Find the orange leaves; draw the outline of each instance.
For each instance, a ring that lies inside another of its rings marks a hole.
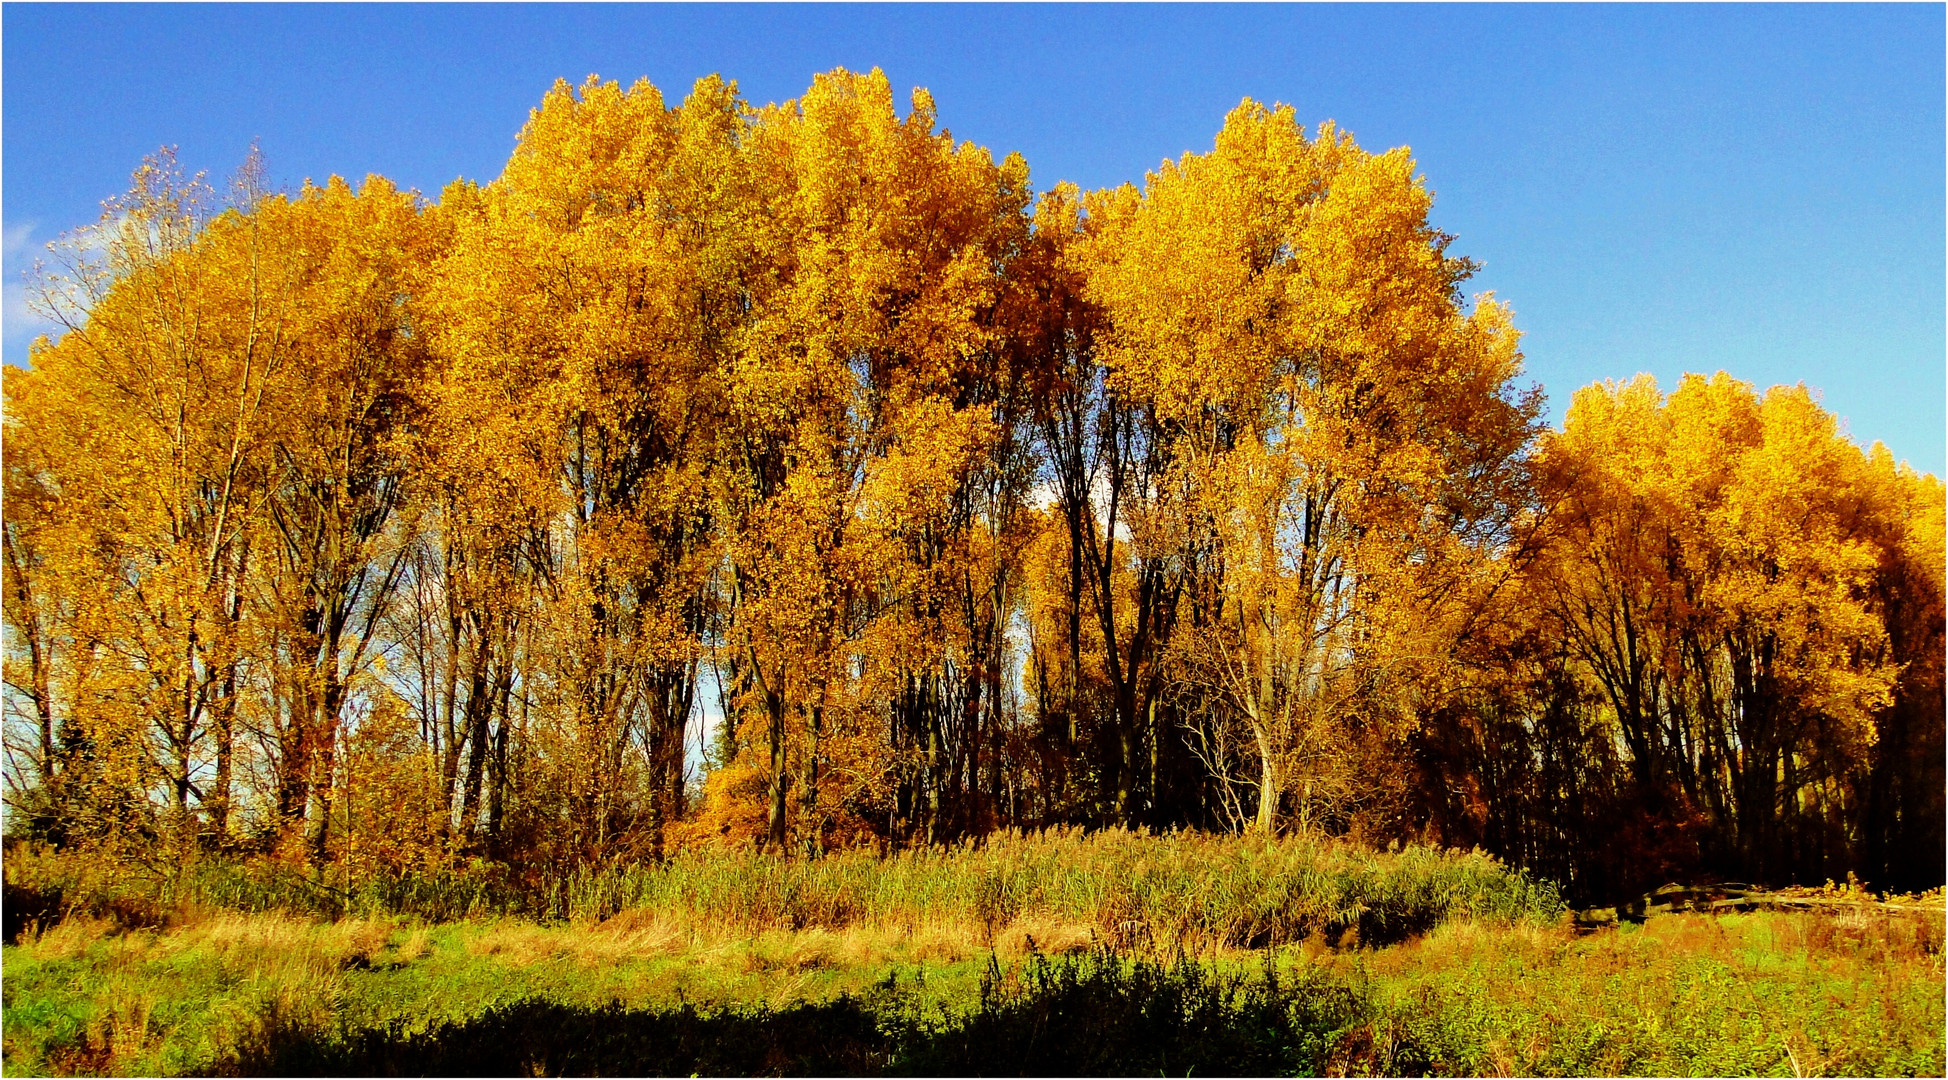
[[[270,197],[247,169],[237,207],[212,217],[209,192],[158,158],[100,232],[105,254],[57,284],[79,325],[8,378],[8,677],[115,748],[133,806],[168,788],[173,812],[221,823],[234,776],[239,810],[283,829],[312,826],[312,853],[378,866],[482,844],[568,861],[649,849],[681,809],[701,699],[725,711],[702,833],[812,843],[879,830],[935,840],[1013,820],[1354,828],[1427,716],[1465,706],[1461,651],[1573,649],[1580,681],[1550,701],[1580,708],[1598,688],[1649,785],[1681,750],[1691,788],[1765,758],[1806,765],[1829,799],[1892,692],[1917,700],[1943,580],[1941,485],[1854,450],[1805,392],[1690,378],[1666,399],[1649,381],[1587,389],[1537,456],[1539,392],[1521,390],[1521,339],[1507,305],[1459,294],[1472,267],[1427,220],[1433,197],[1405,148],[1371,154],[1329,123],[1309,137],[1290,108],[1241,102],[1207,151],[1160,164],[1141,187],[1032,194],[1026,162],[951,139],[924,90],[902,114],[885,74],[832,71],[795,100],[755,109],[714,76],[674,106],[648,82],[557,84],[533,111],[500,178],[452,185],[431,208],[377,177]],[[394,845],[354,808],[371,795],[423,805]]]
[[[1104,355],[1118,389],[1155,404],[1168,420],[1190,419],[1199,409],[1260,409],[1277,375],[1279,286],[1292,270],[1284,248],[1296,197],[1313,162],[1288,108],[1274,114],[1248,104],[1233,112],[1213,156],[1190,155],[1151,174],[1140,202],[1134,189],[1098,194],[1090,202],[1090,240],[1078,253],[1090,266],[1087,296],[1114,316]]]
[[[1680,781],[1690,798],[1718,808],[1724,827],[1736,824],[1742,856],[1751,867],[1776,857],[1768,832],[1796,815],[1802,799],[1832,799],[1844,777],[1863,769],[1901,668],[1889,655],[1889,603],[1882,576],[1901,532],[1890,461],[1861,454],[1803,387],[1775,387],[1763,394],[1721,373],[1710,379],[1688,374],[1667,399],[1648,376],[1579,391],[1563,432],[1546,440],[1543,461],[1555,532],[1534,576],[1562,633],[1607,701],[1644,789]]]
[[[1548,467],[1568,511],[1571,559],[1595,562],[1591,569],[1565,569],[1569,580],[1648,590],[1639,603],[1647,632],[1691,633],[1742,642],[1755,634],[1766,643],[1768,677],[1802,706],[1863,724],[1884,696],[1891,672],[1855,664],[1856,653],[1875,654],[1881,631],[1865,604],[1877,556],[1869,542],[1876,508],[1866,500],[1867,461],[1801,387],[1775,387],[1762,397],[1722,373],[1710,380],[1688,375],[1665,402],[1650,379],[1587,388],[1578,394],[1564,433],[1548,442]]]
[[[1404,349],[1427,348],[1450,314],[1450,301],[1458,272],[1443,255],[1438,236],[1425,220],[1433,198],[1412,175],[1413,164],[1403,147],[1378,156],[1354,155],[1326,178],[1326,196],[1306,207],[1291,241],[1304,269],[1290,286],[1308,329],[1298,344],[1354,355],[1382,355]]]
[[[773,290],[754,297],[751,368],[807,366],[806,375],[766,399],[775,408],[806,392],[843,405],[847,391],[835,365],[863,364],[876,389],[902,402],[911,395],[952,394],[994,342],[981,315],[996,304],[1002,288],[995,268],[1004,248],[1024,235],[1025,169],[996,167],[985,151],[935,134],[924,99],[903,122],[895,117],[884,74],[855,75],[841,71],[819,76],[804,99],[756,111],[747,141],[748,164],[765,225],[758,253],[765,270],[757,277]]]
[[[254,732],[272,751],[286,806],[314,781],[311,752],[337,737],[337,692],[366,668],[369,640],[351,629],[354,610],[390,587],[383,570],[364,594],[365,573],[384,557],[410,409],[404,389],[418,383],[423,356],[410,307],[431,252],[414,198],[373,177],[357,192],[339,178],[288,197],[265,194],[254,158],[238,176],[235,206],[210,218],[201,181],[182,181],[164,160],[146,166],[103,224],[99,290],[83,325],[36,351],[34,370],[9,377],[11,439],[35,446],[40,467],[89,533],[42,536],[37,561],[66,567],[76,588],[67,588],[49,693],[62,699],[61,719],[74,745],[108,739],[129,755],[114,786],[135,806],[159,791],[171,833],[187,837],[199,809],[217,834],[226,832],[239,742]]]
[[[1246,102],[1230,114],[1212,152],[1165,163],[1144,186],[1089,196],[1089,216],[1068,256],[1101,320],[1096,355],[1136,457],[1119,510],[1137,559],[1183,568],[1176,580],[1204,629],[1179,641],[1171,677],[1202,695],[1205,746],[1222,745],[1225,716],[1243,718],[1258,757],[1259,827],[1271,828],[1281,813],[1309,819],[1312,799],[1361,797],[1326,778],[1346,760],[1359,724],[1377,732],[1400,728],[1440,690],[1439,661],[1481,591],[1477,584],[1523,498],[1521,455],[1533,433],[1540,399],[1511,389],[1521,363],[1507,310],[1485,300],[1472,315],[1460,308],[1456,287],[1471,265],[1444,255],[1446,239],[1425,221],[1431,200],[1404,150],[1370,156],[1330,125],[1308,141],[1290,111]]]
[[[890,449],[868,464],[862,494],[861,515],[895,537],[926,526],[946,529],[960,485],[985,462],[999,434],[992,417],[975,408],[957,411],[939,398],[923,399],[896,416],[885,435]]]
[[[643,79],[624,92],[616,82],[603,83],[591,75],[579,88],[559,79],[530,117],[497,186],[505,189],[513,214],[533,219],[540,228],[570,235],[642,206],[659,171],[654,167],[667,157],[674,132],[660,91]]]

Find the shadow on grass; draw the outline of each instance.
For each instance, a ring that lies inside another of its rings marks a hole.
[[[1349,986],[1320,979],[1284,980],[1269,968],[1253,976],[1219,975],[1192,961],[1161,964],[1099,956],[1052,963],[1038,959],[1009,976],[991,967],[977,1008],[963,1013],[925,1015],[890,981],[869,994],[779,1008],[736,1007],[707,1011],[688,1005],[660,1010],[632,1010],[617,1004],[590,1009],[532,1000],[501,1007],[469,1020],[410,1035],[399,1026],[322,1035],[270,1025],[256,1044],[242,1048],[223,1071],[241,1075],[1155,1075],[1258,1075],[1337,1072],[1408,1073],[1426,1068],[1409,1049],[1390,1047],[1381,1061],[1368,1034],[1364,1003]]]

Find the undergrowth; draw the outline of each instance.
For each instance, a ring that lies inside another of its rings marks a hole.
[[[1191,954],[1081,946],[1065,955],[988,948],[947,934],[859,928],[720,936],[641,911],[603,921],[544,925],[516,918],[431,925],[399,916],[316,922],[275,915],[213,914],[166,929],[128,929],[80,916],[5,949],[5,1058],[7,1075],[294,1074],[1115,1074],[1940,1075],[1945,1065],[1940,918],[1779,913],[1665,916],[1645,925],[1584,934],[1567,925],[1456,920],[1391,947],[1334,948],[1323,937],[1276,948]]]
[[[1353,935],[1370,943],[1399,940],[1455,917],[1556,920],[1564,909],[1556,889],[1484,854],[1417,847],[1385,853],[1322,837],[1273,837],[1065,830],[1034,834],[1003,832],[976,844],[884,855],[845,850],[814,861],[713,848],[683,852],[663,862],[591,868],[525,881],[505,867],[482,863],[414,876],[375,874],[353,880],[282,864],[192,857],[142,869],[71,854],[15,848],[6,860],[10,907],[36,912],[43,921],[73,913],[113,918],[125,926],[164,926],[187,910],[281,911],[320,918],[408,914],[434,923],[511,914],[539,920],[588,920],[639,908],[746,932],[880,925],[914,928],[945,923],[978,927],[986,940],[1011,923],[1037,918],[1087,926],[1106,944],[1199,948],[1215,946],[1264,947],[1320,934]]]
[[[274,864],[188,860],[173,872],[129,873],[75,854],[9,852],[3,1017],[5,1074],[963,1074],[1940,1075],[1944,1070],[1942,916],[1938,906],[1660,916],[1641,926],[1578,931],[1551,889],[1478,854],[1417,849],[1378,853],[1320,840],[1106,834],[996,837],[985,845],[876,858],[860,852],[804,862],[736,852],[689,853],[659,865],[596,870],[536,891],[479,866],[419,882],[307,880]]]

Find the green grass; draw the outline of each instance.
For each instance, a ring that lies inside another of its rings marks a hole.
[[[1738,915],[1676,915],[1583,936],[1449,924],[1413,946],[1355,958],[1351,976],[1394,1033],[1440,1072],[1481,1075],[1941,1075],[1944,1065],[1941,923],[1904,917],[1761,913]]]
[[[751,939],[700,937],[650,917],[547,927],[515,919],[427,926],[400,919],[309,923],[272,916],[224,915],[158,932],[78,919],[4,953],[6,1073],[501,1073],[523,1061],[545,1072],[1179,1072],[1600,1075],[1940,1075],[1944,1065],[1940,926],[1879,917],[1852,924],[1828,915],[1764,913],[1729,916],[1679,915],[1592,934],[1522,923],[1458,921],[1386,949],[1333,950],[1315,942],[1256,952],[1221,951],[1194,958],[1083,952],[1060,958],[952,950],[896,933],[770,932]]]
[[[356,913],[320,914],[302,905],[216,904],[202,882],[269,872],[265,867],[192,866],[170,884],[43,855],[7,862],[9,895],[57,901],[3,954],[5,1074],[932,1073],[1144,1074],[1939,1075],[1944,1071],[1942,921],[1939,911],[1663,915],[1643,925],[1579,933],[1550,890],[1477,854],[1421,850],[1377,854],[1325,842],[1060,834],[887,859],[851,854],[808,863],[726,854],[684,856],[664,866],[588,875],[562,887],[569,917],[500,912],[437,920],[371,903]]]

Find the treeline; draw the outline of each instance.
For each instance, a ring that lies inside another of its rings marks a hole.
[[[649,83],[557,85],[533,113],[501,178],[425,202],[377,177],[271,194],[253,158],[224,199],[159,155],[41,280],[43,308],[67,328],[6,374],[5,583],[8,817],[11,834],[151,859],[198,847],[395,874],[482,857],[540,871],[659,856],[673,844],[756,841],[781,852],[927,843],[1058,824],[1322,832],[1485,846],[1590,895],[1685,873],[1810,880],[1854,870],[1879,886],[1921,888],[1943,880],[1943,492],[1940,482],[1852,444],[1805,390],[1690,377],[1666,398],[1647,378],[1581,390],[1561,434],[1544,429],[1506,307],[1461,292],[1473,269],[1426,220],[1432,197],[1404,149],[1371,155],[1328,123],[1309,138],[1288,108],[1238,107],[1208,153],[1166,163],[1139,189],[1031,192],[1026,164],[949,138],[922,90],[901,119],[884,76],[839,71],[792,103],[754,108],[713,77],[672,108]]]

